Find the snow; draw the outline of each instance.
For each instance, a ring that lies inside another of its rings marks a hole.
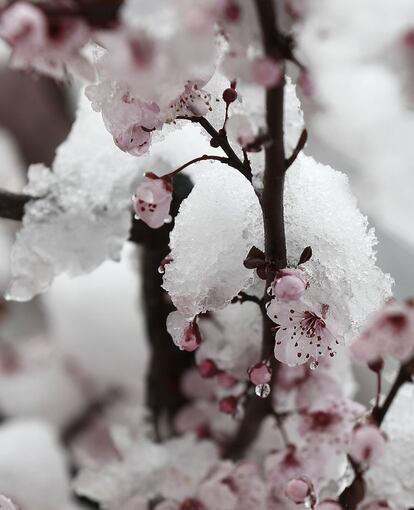
[[[40,198],[27,204],[22,228],[17,235],[11,256],[11,267],[12,277],[7,297],[19,301],[29,300],[36,294],[46,290],[58,274],[66,273],[72,276],[92,271],[107,259],[119,260],[123,243],[127,238],[131,223],[131,195],[137,176],[135,159],[123,153],[116,148],[97,114],[93,112],[84,99],[78,108],[77,119],[68,138],[58,149],[52,171],[41,165],[32,165],[29,170],[29,182],[24,191]]]

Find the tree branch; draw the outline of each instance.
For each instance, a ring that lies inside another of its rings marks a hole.
[[[9,219],[19,221],[21,221],[24,215],[24,208],[27,203],[34,198],[28,195],[9,192],[5,190],[0,190],[0,218]]]
[[[379,428],[382,424],[384,419],[400,389],[405,383],[412,382],[414,363],[414,357],[408,361],[401,365],[393,384],[390,389],[384,402],[381,406],[374,406],[371,416]],[[360,465],[354,462],[350,458],[350,461],[355,473],[355,477],[353,481],[342,493],[339,498],[339,501],[346,510],[355,510],[364,497],[365,493],[365,483],[363,477],[364,472]]]
[[[217,131],[205,117],[186,117],[180,116],[176,119],[187,120],[200,124],[211,137],[211,140],[215,147],[221,147],[222,149],[228,157],[228,164],[239,171],[251,182],[252,180],[252,176],[250,166],[248,160],[242,161],[236,154],[228,141],[227,135],[223,132]]]
[[[267,127],[270,140],[265,149],[265,165],[263,187],[261,202],[264,224],[265,252],[266,260],[273,264],[274,271],[268,271],[266,288],[270,285],[274,277],[274,272],[286,267],[287,263],[283,199],[285,171],[286,167],[283,134],[283,124],[284,78],[280,83],[269,89],[266,94],[266,115]],[[265,399],[258,399],[254,395],[246,405],[245,415],[233,441],[229,444],[225,453],[228,457],[236,459],[241,457],[257,436],[260,427],[264,418],[273,412],[271,398]],[[255,0],[259,21],[262,31],[263,44],[266,55],[282,63],[283,57],[278,46],[275,42],[277,31],[277,24],[276,13],[273,0]],[[272,367],[272,385],[273,387],[278,365],[273,355],[274,341],[273,324],[265,313],[263,323],[262,352],[262,359],[270,359]],[[264,302],[266,303],[270,298],[265,291]]]
[[[303,129],[296,146],[293,151],[291,156],[290,157],[286,159],[286,170],[292,165],[304,147],[306,143],[308,136],[307,130]]]

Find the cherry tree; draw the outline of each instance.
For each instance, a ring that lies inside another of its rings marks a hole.
[[[32,164],[22,193],[0,192],[0,216],[20,223],[10,255],[10,276],[5,295],[8,301],[27,302],[42,294],[57,347],[49,348],[48,363],[38,363],[45,344],[37,339],[0,351],[0,409],[9,420],[0,429],[0,508],[30,510],[97,508],[109,510],[271,510],[303,507],[320,510],[407,509],[414,506],[413,445],[414,301],[392,298],[393,279],[376,265],[376,235],[364,213],[412,247],[411,161],[414,7],[410,0],[349,1],[331,0],[80,0],[47,1],[5,0],[0,5],[0,35],[9,48],[8,66],[68,83],[78,92],[76,117],[69,135],[58,148],[52,165]],[[137,278],[142,284],[141,311],[124,305],[112,311],[104,296],[112,293],[120,281],[130,300]],[[355,363],[375,380],[377,392],[364,404],[356,398],[357,383],[351,366]],[[124,270],[121,261],[133,243],[140,256],[140,271]],[[145,356],[123,341],[133,329],[132,344],[147,341]],[[91,272],[96,291],[91,300],[82,279]],[[109,260],[119,263],[115,280],[104,275]],[[87,330],[96,321],[99,340],[93,343]],[[71,476],[65,468],[65,456],[73,463]]]

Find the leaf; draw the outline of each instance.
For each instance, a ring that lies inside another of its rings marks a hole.
[[[305,263],[311,259],[312,255],[312,248],[309,246],[303,250],[303,251],[300,257],[298,265],[304,264]]]

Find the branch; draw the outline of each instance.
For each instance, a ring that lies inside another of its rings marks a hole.
[[[285,172],[286,168],[283,134],[283,119],[284,80],[266,92],[266,112],[267,127],[270,140],[265,149],[265,163],[263,189],[261,201],[264,223],[265,253],[266,258],[273,266],[275,272],[269,271],[266,284],[266,288],[271,284],[276,270],[286,267],[287,263],[283,200]],[[234,459],[240,458],[255,439],[264,418],[273,412],[271,398],[265,399],[260,399],[253,397],[247,404],[244,418],[233,440],[228,446],[225,454]],[[278,61],[282,61],[283,57],[278,46],[275,42],[277,31],[277,23],[275,7],[272,0],[255,0],[256,7],[262,32],[263,44],[266,55]],[[277,365],[273,353],[274,341],[273,324],[265,313],[263,323],[262,352],[262,359],[272,359],[272,385],[273,387],[277,369]],[[266,292],[264,296],[264,304],[270,299]]]
[[[251,169],[248,160],[242,161],[237,155],[229,143],[225,132],[221,132],[217,131],[205,117],[190,117],[180,116],[176,119],[189,120],[192,122],[199,123],[211,137],[211,140],[214,144],[214,146],[219,147],[223,150],[228,157],[228,164],[239,171],[251,182],[252,178]]]
[[[230,164],[229,160],[230,159],[219,156],[213,155],[203,155],[201,156],[193,159],[182,165],[174,171],[171,173],[164,176],[165,177],[174,177],[186,168],[198,162],[210,160],[213,160],[218,161],[224,164]]]
[[[28,195],[9,192],[5,190],[0,190],[0,218],[9,219],[19,221],[21,221],[24,215],[24,208],[27,203],[31,200],[35,198]]]
[[[292,165],[305,145],[307,140],[308,136],[307,130],[304,128],[300,136],[296,146],[293,151],[291,156],[290,157],[286,159],[286,170]]]
[[[379,428],[384,419],[400,389],[405,383],[412,382],[412,377],[414,365],[414,357],[408,361],[401,365],[393,384],[388,393],[382,406],[375,406],[371,414],[371,416]],[[355,476],[353,481],[342,493],[339,498],[339,501],[346,510],[355,510],[364,497],[365,493],[365,483],[363,477],[364,472],[359,464],[355,463],[350,459],[351,464],[354,470]]]

